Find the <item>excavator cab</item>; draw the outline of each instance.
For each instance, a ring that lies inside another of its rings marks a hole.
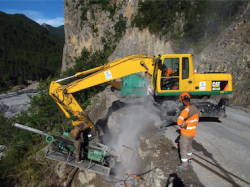
[[[193,63],[192,58],[190,54],[170,54],[166,55],[162,55],[161,60],[162,58],[162,65],[158,69],[158,73],[157,82],[154,86],[156,93],[156,95],[161,96],[175,96],[180,95],[183,91],[187,91],[189,92],[194,90],[194,82]]]

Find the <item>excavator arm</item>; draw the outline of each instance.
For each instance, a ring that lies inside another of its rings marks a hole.
[[[107,83],[116,79],[132,74],[142,72],[147,72],[148,76],[152,76],[153,72],[154,64],[153,57],[151,57],[140,55],[134,55],[119,59],[96,68],[81,72],[77,73],[74,75],[66,78],[51,82],[50,87],[49,93],[65,114],[69,119],[70,117],[69,111],[71,113],[79,119],[78,121],[72,121],[73,125],[76,126],[82,122],[88,125],[92,129],[95,127],[87,115],[80,106],[75,99],[72,94],[81,90],[98,85],[103,83]],[[79,77],[92,73],[91,75],[75,81],[66,85],[61,85],[57,83],[70,78]]]

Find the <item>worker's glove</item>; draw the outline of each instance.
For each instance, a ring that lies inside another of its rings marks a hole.
[[[183,123],[181,127],[185,129],[187,128],[187,124]]]

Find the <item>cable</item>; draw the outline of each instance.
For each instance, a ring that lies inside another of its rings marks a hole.
[[[145,172],[138,174],[132,174],[130,175],[140,176],[148,173],[157,168],[159,167],[155,167]]]
[[[103,179],[103,178],[99,176],[100,179],[104,181],[109,183],[113,183],[124,182],[125,180],[128,181],[132,181],[133,179],[128,180],[128,179],[123,180],[125,179],[117,179],[113,177],[112,178],[118,181],[109,181],[105,179]],[[110,177],[111,177],[111,176],[110,175]]]

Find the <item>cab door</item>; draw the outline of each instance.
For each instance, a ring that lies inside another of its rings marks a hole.
[[[180,74],[180,91],[192,91],[193,89],[194,82],[193,78],[193,66],[192,62],[189,57],[181,57],[180,68],[181,69]]]

